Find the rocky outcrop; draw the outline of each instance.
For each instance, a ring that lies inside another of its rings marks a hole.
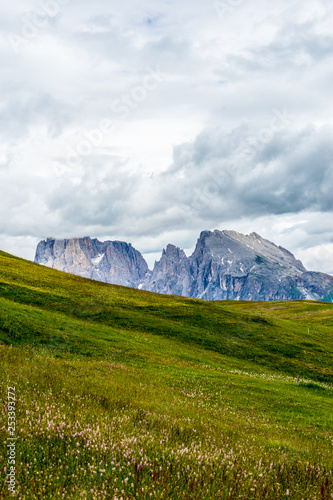
[[[48,239],[39,243],[36,251],[35,262],[49,267],[88,278],[108,283],[122,285],[136,288],[141,281],[145,278],[148,271],[148,266],[140,252],[134,249],[131,244],[118,241],[113,241],[100,242],[99,240],[86,237],[61,240]]]
[[[169,244],[166,249],[163,250],[161,260],[155,263],[153,272],[148,276],[143,286],[144,289],[157,293],[168,294],[172,294],[184,296],[190,296],[189,293],[192,288],[192,278],[190,272],[188,259],[184,251],[179,248]]]
[[[158,293],[178,295],[209,300],[289,300],[304,299],[333,301],[333,277],[322,273],[308,272],[300,261],[295,258],[293,254],[256,234],[243,235],[234,231],[216,231],[202,231],[192,256],[187,257],[183,250],[170,244],[163,252],[160,260],[155,262],[154,269],[150,272],[142,255],[129,244],[117,241],[102,242],[89,238],[62,240],[48,239],[39,243],[35,259],[37,263],[96,280],[138,288]]]

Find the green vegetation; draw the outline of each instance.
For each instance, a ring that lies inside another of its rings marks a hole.
[[[329,499],[333,493],[333,387],[333,304],[306,301],[284,302],[207,302],[171,296],[167,297],[87,280],[48,269],[0,252],[0,396],[3,403],[0,418],[0,499],[11,498],[5,483],[8,437],[7,386],[16,386],[16,460],[17,498],[26,499],[62,498],[71,499],[260,499]]]
[[[265,261],[261,256],[257,255],[256,258],[256,263],[261,264],[265,262]]]
[[[295,296],[293,297],[299,297],[297,298],[301,297],[301,292],[294,286],[292,286],[290,290],[291,295]]]

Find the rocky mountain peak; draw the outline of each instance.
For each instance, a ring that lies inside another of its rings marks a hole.
[[[81,276],[109,283],[133,287],[137,287],[137,282],[144,279],[148,271],[148,266],[140,252],[134,249],[131,244],[118,241],[110,241],[102,242],[97,239],[92,239],[88,237],[82,238],[75,238],[60,240],[49,238],[45,241],[42,241],[38,244],[35,257],[35,262],[53,268]]]
[[[181,259],[185,257],[186,259],[186,255],[184,251],[178,247],[175,246],[171,244],[168,244],[165,250],[163,248],[162,257],[171,258]]]

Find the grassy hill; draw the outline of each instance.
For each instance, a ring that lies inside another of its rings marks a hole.
[[[7,432],[7,386],[16,386],[17,494],[21,499],[56,498],[167,498],[209,498],[326,499],[333,495],[333,432],[333,304],[310,302],[207,302],[172,296],[165,296],[92,281],[45,268],[0,252],[0,395],[2,401],[0,458],[1,464],[0,499],[9,497],[5,479]]]

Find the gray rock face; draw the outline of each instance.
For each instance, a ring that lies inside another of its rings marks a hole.
[[[153,271],[149,271],[146,263],[141,254],[129,244],[122,242],[103,242],[89,238],[62,240],[49,239],[38,244],[35,262],[63,271],[104,282],[138,288],[158,293],[178,295],[209,300],[288,300],[305,299],[333,301],[333,277],[322,273],[308,272],[301,263],[287,250],[274,244],[255,233],[245,235],[232,231],[202,231],[192,256],[187,257],[183,250],[170,244],[163,252],[160,260],[156,262]]]
[[[184,296],[189,296],[188,292],[192,284],[192,278],[190,274],[188,259],[184,251],[174,246],[169,244],[165,250],[163,250],[161,260],[155,263],[153,272],[149,274],[143,286],[143,289],[158,293],[179,295]]]
[[[37,247],[35,258],[35,262],[49,267],[88,278],[108,283],[122,285],[136,288],[139,281],[144,279],[148,271],[148,267],[140,252],[136,250],[129,244],[117,241],[112,241],[100,242],[99,240],[87,237],[61,240],[48,239],[39,243]]]
[[[210,300],[292,300],[301,299],[324,300],[332,301],[333,283],[333,277],[320,273],[308,273],[302,263],[296,259],[288,250],[278,246],[254,233],[245,236],[234,231],[216,231],[202,231],[193,254],[187,258],[180,249],[170,246],[163,252],[161,260],[155,264],[153,271],[144,284],[143,289],[156,292],[181,295],[189,297]]]

